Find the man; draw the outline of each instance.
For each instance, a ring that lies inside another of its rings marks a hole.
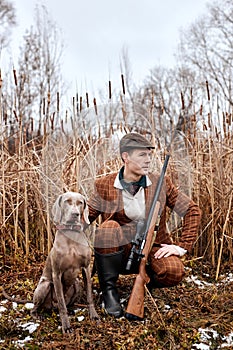
[[[127,133],[120,141],[120,154],[124,164],[118,173],[113,173],[102,177],[96,180],[94,193],[88,202],[90,223],[101,215],[101,222],[96,231],[95,240],[95,263],[106,312],[115,317],[121,317],[123,313],[116,285],[119,275],[126,273],[125,269],[131,249],[131,242],[135,236],[137,223],[146,220],[158,179],[160,174],[149,173],[152,151],[155,147],[142,135],[135,133]],[[149,265],[147,273],[151,279],[150,285],[155,288],[175,286],[181,281],[184,275],[184,266],[179,257],[191,252],[196,237],[201,215],[199,207],[189,198],[178,190],[166,175],[159,199],[161,211],[161,217],[156,238],[148,259]],[[173,209],[183,218],[182,234],[178,245],[174,245],[166,229],[166,207]],[[132,273],[137,273],[137,267],[133,266]]]

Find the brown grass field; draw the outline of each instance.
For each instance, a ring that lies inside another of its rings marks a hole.
[[[0,184],[1,191],[0,202],[0,221],[1,227],[0,264],[1,284],[10,294],[31,300],[34,289],[40,277],[46,256],[51,248],[55,231],[51,218],[51,207],[57,195],[67,190],[79,191],[88,197],[92,191],[95,177],[120,169],[121,163],[117,150],[117,143],[121,134],[133,130],[143,133],[155,143],[156,149],[154,156],[152,170],[159,170],[163,161],[166,150],[163,132],[158,141],[157,134],[157,125],[171,140],[171,158],[168,171],[174,182],[197,201],[203,213],[200,229],[194,248],[193,255],[184,261],[187,273],[187,277],[182,284],[173,288],[147,292],[145,299],[145,321],[129,323],[126,319],[114,320],[105,316],[100,308],[98,278],[94,276],[95,299],[98,310],[102,317],[99,323],[89,320],[86,309],[79,310],[78,315],[84,315],[84,321],[78,322],[77,315],[71,316],[74,333],[66,337],[62,336],[57,314],[48,315],[33,334],[24,348],[33,349],[192,349],[192,345],[200,340],[199,328],[211,327],[218,332],[218,339],[212,339],[211,349],[220,349],[220,345],[233,328],[232,281],[225,282],[225,277],[231,273],[233,265],[232,258],[233,252],[232,239],[233,215],[232,200],[233,179],[232,175],[233,151],[232,112],[215,110],[213,102],[207,100],[204,104],[196,105],[185,111],[185,115],[180,134],[173,139],[166,122],[166,115],[153,113],[151,108],[145,108],[132,114],[132,106],[125,101],[125,95],[116,104],[109,101],[104,105],[100,106],[94,101],[93,107],[74,98],[70,108],[62,113],[57,102],[53,108],[48,99],[44,99],[41,118],[26,118],[21,112],[16,96],[11,102],[11,113],[6,111],[4,107],[5,100],[1,99]],[[19,320],[30,320],[29,311],[22,307],[12,310],[12,303],[7,302],[7,309],[0,317],[0,345],[0,349],[15,349],[13,341],[28,333],[18,329]],[[119,282],[119,290],[126,304],[133,282],[133,276],[122,277]],[[180,220],[171,212],[169,225],[174,241],[180,237]],[[199,288],[193,281],[188,283],[188,278],[194,275],[207,283],[204,288]],[[95,225],[90,230],[94,234]]]

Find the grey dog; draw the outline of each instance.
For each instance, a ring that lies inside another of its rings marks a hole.
[[[67,333],[72,332],[67,310],[67,306],[73,305],[79,293],[79,284],[78,276],[81,270],[84,274],[84,281],[86,285],[87,293],[87,301],[89,309],[90,318],[99,318],[94,306],[92,290],[90,262],[92,254],[88,239],[83,230],[84,223],[89,223],[88,216],[88,209],[85,198],[80,193],[72,192],[66,192],[58,197],[53,206],[52,212],[54,223],[58,225],[53,246],[47,258],[43,272],[39,282],[34,292],[33,299],[34,306],[30,313],[34,317],[38,317],[38,311],[41,309],[50,309],[56,305],[58,309],[62,325],[62,329],[63,333]]]

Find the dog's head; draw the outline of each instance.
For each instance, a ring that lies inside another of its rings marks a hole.
[[[53,219],[55,224],[73,225],[86,222],[85,223],[90,224],[88,217],[89,213],[87,203],[86,205],[86,200],[84,196],[77,192],[67,192],[60,195],[56,200],[53,206],[52,211]]]

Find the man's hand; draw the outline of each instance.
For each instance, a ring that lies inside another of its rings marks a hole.
[[[161,247],[154,255],[155,258],[158,259],[165,257],[170,257],[168,256],[175,255],[180,256],[180,252],[179,249],[180,247],[175,246],[177,245],[161,244]]]

